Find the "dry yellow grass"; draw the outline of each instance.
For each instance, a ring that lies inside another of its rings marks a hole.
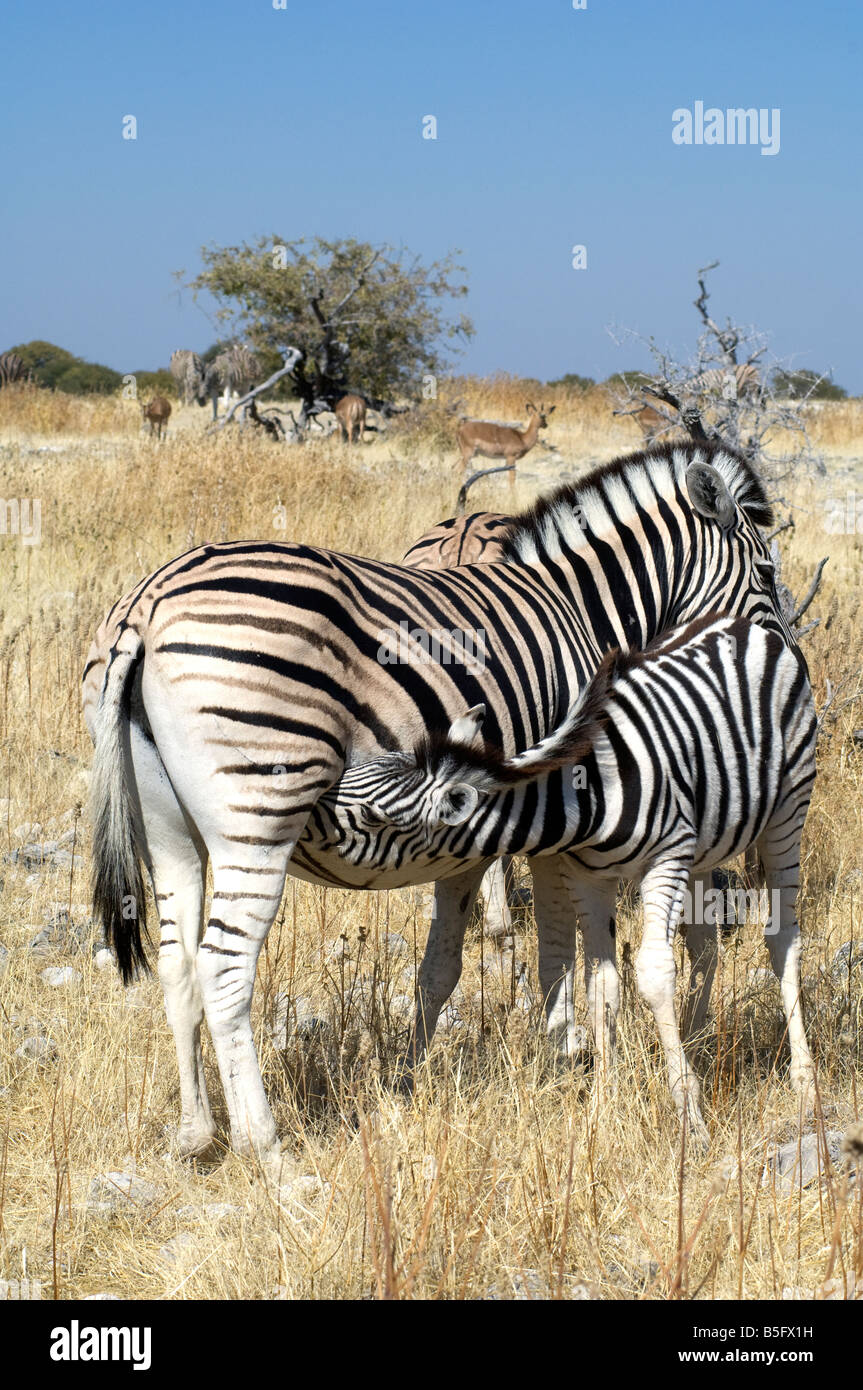
[[[798,1134],[777,990],[747,977],[767,956],[753,927],[724,947],[712,1029],[697,1057],[713,1151],[684,1163],[652,1022],[635,994],[628,958],[639,934],[631,904],[620,913],[624,1001],[618,1095],[597,1098],[590,1075],[556,1071],[539,1038],[539,1009],[472,930],[462,985],[461,1022],[439,1032],[413,1102],[395,1097],[385,1083],[404,1031],[415,962],[425,938],[428,893],[347,894],[291,883],[260,965],[255,1017],[265,1076],[293,1170],[321,1181],[280,1196],[231,1154],[218,1166],[198,1172],[171,1156],[179,1108],[175,1055],[155,978],[124,992],[111,970],[96,970],[90,951],[55,947],[41,957],[26,949],[54,905],[86,903],[89,830],[82,813],[90,751],[79,716],[79,675],[90,638],[111,602],[139,576],[204,538],[291,537],[388,558],[452,509],[458,479],[445,401],[460,397],[471,414],[520,418],[531,392],[509,380],[447,384],[422,419],[352,451],[330,438],[299,450],[234,436],[204,438],[204,412],[176,410],[167,444],[146,441],[134,402],[83,401],[18,390],[0,394],[1,495],[42,499],[42,544],[0,540],[2,745],[0,839],[7,854],[29,837],[17,827],[39,822],[43,840],[72,830],[80,863],[36,872],[9,862],[2,867],[0,940],[9,950],[0,996],[0,1278],[19,1278],[25,1249],[29,1274],[62,1299],[105,1290],[131,1298],[432,1297],[773,1298],[786,1287],[818,1292],[830,1280],[863,1276],[863,1183],[849,1193],[837,1179],[787,1196],[760,1182],[766,1148]],[[860,701],[840,709],[820,750],[820,774],[804,844],[803,893],[805,999],[820,1085],[819,1125],[842,1130],[861,1115],[860,975],[843,983],[829,975],[833,954],[844,941],[861,942],[863,757],[850,735],[863,721]],[[807,650],[819,707],[831,682],[847,681],[835,704],[860,692],[860,536],[824,534],[821,490],[799,485],[796,530],[782,536],[786,581],[800,591],[821,555],[831,554]],[[611,419],[601,392],[559,397],[551,437],[567,470],[638,444],[635,426]],[[130,1155],[152,1198],[113,1215],[86,1203],[92,1177],[128,1166]],[[271,1033],[283,999],[304,999],[326,1026],[276,1048]],[[818,429],[838,455],[859,439],[859,402],[819,413]],[[470,504],[505,509],[531,499],[531,487],[490,478],[477,486]],[[526,913],[516,948],[536,981],[534,934]],[[52,988],[40,976],[51,965],[70,965],[79,978]],[[17,1055],[26,1037],[45,1038],[46,1057]],[[212,1055],[206,1054],[212,1094],[220,1094]]]

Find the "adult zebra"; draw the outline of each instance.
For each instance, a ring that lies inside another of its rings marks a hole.
[[[170,372],[177,386],[178,398],[189,406],[198,396],[203,378],[204,370],[201,358],[194,351],[179,349],[172,353],[170,363]]]
[[[758,367],[753,362],[745,363],[707,369],[686,382],[683,388],[683,393],[731,400],[757,396],[762,388]]]
[[[536,781],[540,800],[561,803],[550,844],[545,839],[549,822],[534,822],[536,837],[522,848],[534,855],[564,854],[575,903],[604,891],[607,913],[613,917],[618,879],[640,880],[645,923],[635,968],[640,991],[654,1014],[667,1059],[672,1095],[694,1141],[703,1149],[710,1139],[698,1104],[698,1085],[683,1050],[674,1010],[675,974],[673,943],[693,870],[702,873],[756,844],[764,868],[770,909],[764,936],[781,990],[791,1048],[791,1080],[808,1093],[814,1076],[800,1008],[799,931],[796,914],[801,835],[815,775],[815,712],[804,659],[779,636],[745,619],[708,616],[658,637],[645,651],[611,652],[557,728],[532,748],[505,759],[482,747],[474,748],[484,710],[480,705],[453,723],[445,740],[425,739],[412,754],[392,753],[350,770],[315,806],[305,836],[334,849],[351,863],[382,873],[405,858],[433,865],[461,825],[474,822],[481,795],[495,798],[476,836],[478,853],[489,836],[497,847],[519,831],[525,785]],[[561,769],[569,773],[559,785],[549,779]],[[502,795],[520,789],[508,805]]]
[[[15,351],[8,351],[0,354],[0,388],[24,380],[26,373],[24,361]]]
[[[260,372],[260,367],[251,349],[243,344],[234,344],[217,355],[204,368],[198,385],[197,396],[198,404],[203,406],[207,400],[211,401],[214,421],[218,414],[218,401],[220,394],[224,391],[226,404],[230,404],[231,394],[244,395],[254,383]]]
[[[226,1096],[234,1148],[278,1160],[278,1141],[255,1053],[249,1011],[257,958],[278,908],[287,872],[323,884],[380,888],[441,879],[418,985],[414,1048],[420,1054],[460,971],[462,936],[480,879],[497,846],[463,827],[430,868],[403,860],[390,874],[368,874],[304,835],[316,802],[353,765],[414,742],[430,727],[445,728],[470,705],[486,704],[488,736],[507,756],[547,735],[612,647],[643,647],[666,628],[717,608],[749,615],[794,643],[778,605],[769,550],[757,527],[771,520],[762,485],[745,459],[717,446],[687,446],[619,459],[543,500],[512,524],[504,562],[423,572],[303,546],[265,542],[202,546],[160,568],[115,605],[94,641],[84,675],[85,716],[94,739],[95,907],[127,980],[145,961],[142,933],[145,900],[138,855],[149,869],[161,918],[160,972],[178,1051],[183,1113],[181,1148],[189,1154],[207,1151],[214,1133],[201,1064],[200,1025],[206,1013]],[[534,867],[540,978],[551,1030],[570,1036],[575,929],[562,856],[552,854]],[[608,1034],[605,996],[617,984],[607,900],[601,895],[582,904],[586,959],[597,962],[590,999],[601,1047]],[[485,662],[428,661],[428,647],[390,664],[404,629],[482,635]],[[561,806],[528,787],[510,851],[529,843],[537,817],[550,838]],[[207,856],[214,872],[211,912],[203,917]]]

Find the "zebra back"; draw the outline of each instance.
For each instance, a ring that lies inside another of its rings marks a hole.
[[[502,541],[513,518],[509,515],[491,512],[479,512],[467,517],[450,518],[433,527],[410,546],[401,563],[408,568],[427,569],[452,568],[460,565],[497,562],[503,559]]]

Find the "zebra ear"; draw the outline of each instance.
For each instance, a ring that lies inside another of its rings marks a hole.
[[[448,731],[448,738],[450,742],[468,747],[481,745],[481,725],[486,712],[486,704],[478,704],[467,711],[466,714],[455,720]]]
[[[478,805],[479,795],[476,788],[467,783],[454,783],[435,790],[432,797],[431,808],[431,820],[433,824],[460,825],[472,815]]]
[[[710,520],[714,520],[724,529],[730,528],[736,519],[737,509],[734,499],[720,473],[708,463],[694,463],[686,470],[686,483],[689,494],[696,511]]]

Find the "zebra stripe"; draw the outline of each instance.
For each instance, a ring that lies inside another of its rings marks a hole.
[[[744,363],[732,366],[707,369],[686,383],[685,390],[689,394],[712,396],[730,400],[757,395],[761,388],[760,374],[755,363]]]
[[[248,391],[260,374],[260,367],[251,349],[245,344],[234,344],[219,354],[203,368],[197,395],[199,405],[204,405],[208,398],[212,403],[213,419],[217,419],[219,395],[224,392],[227,406],[233,394],[240,396]]]
[[[158,902],[171,901],[158,964],[177,1041],[183,1109],[181,1143],[190,1153],[205,1150],[213,1136],[199,1056],[199,1029],[205,1009],[226,1093],[234,1146],[277,1158],[276,1132],[260,1076],[249,1018],[257,956],[277,910],[286,873],[317,882],[379,888],[447,878],[420,973],[413,1048],[420,1054],[458,974],[463,929],[483,870],[504,848],[563,838],[560,809],[528,787],[520,799],[518,826],[504,846],[500,819],[481,815],[468,832],[462,826],[432,865],[404,860],[384,875],[363,870],[305,833],[319,801],[350,767],[416,741],[428,727],[445,728],[467,708],[485,703],[487,733],[507,756],[547,736],[613,647],[645,647],[659,632],[715,608],[747,614],[793,642],[779,609],[768,548],[758,529],[770,516],[760,482],[745,460],[717,446],[685,446],[622,458],[550,496],[511,524],[503,562],[421,572],[295,544],[239,543],[203,546],[163,566],[115,606],[93,644],[84,677],[85,718],[94,737],[95,902],[126,978],[143,963],[144,905],[131,867],[137,853],[146,861]],[[556,855],[534,876],[540,937],[540,977],[552,1031],[571,1018],[573,928]],[[389,660],[384,634],[398,632],[405,629],[483,634],[487,660],[480,665],[443,660]],[[212,861],[214,894],[209,920],[203,915],[206,858]],[[605,903],[601,914],[582,913],[586,935],[609,927]],[[135,920],[125,910],[130,895],[138,902]]]
[[[513,518],[504,514],[481,512],[467,517],[451,518],[443,521],[420,537],[405,554],[401,563],[409,568],[424,569],[452,568],[466,564],[500,562],[503,558],[503,539]],[[513,929],[506,884],[511,880],[510,858],[503,856],[491,865],[482,880],[482,893],[485,904],[484,931],[502,946],[511,940]]]
[[[16,352],[8,351],[0,355],[0,388],[4,387],[24,379],[26,375],[25,365],[21,357]]]
[[[470,516],[452,518],[439,523],[414,542],[403,557],[402,564],[410,568],[423,569],[451,568],[467,564],[498,562],[503,558],[502,541],[513,518],[508,515],[481,511]]]
[[[170,362],[170,372],[177,386],[178,398],[182,399],[185,405],[190,405],[199,393],[204,373],[203,363],[200,357],[192,350],[180,350],[173,351]]]
[[[666,1053],[672,1094],[693,1139],[706,1146],[708,1135],[698,1104],[698,1086],[684,1054],[674,1014],[675,969],[673,943],[691,873],[703,873],[755,844],[764,867],[771,908],[765,936],[787,1016],[794,1083],[806,1091],[814,1078],[799,1005],[799,931],[795,911],[802,832],[815,775],[815,712],[804,659],[777,635],[742,618],[707,618],[665,635],[643,652],[611,653],[556,730],[531,748],[508,758],[469,748],[455,724],[444,741],[425,740],[412,755],[390,754],[347,772],[315,807],[316,828],[350,861],[381,872],[407,855],[434,863],[467,822],[473,831],[479,797],[491,797],[490,812],[474,832],[481,853],[484,839],[535,855],[566,853],[570,884],[578,902],[580,885],[605,886],[611,914],[618,877],[641,881],[645,931],[635,965],[639,989],[653,1011]],[[520,805],[534,780],[540,801],[558,808],[559,833],[550,838],[546,818],[524,844]],[[478,727],[481,707],[458,722]],[[619,995],[606,1001],[616,1018]]]

